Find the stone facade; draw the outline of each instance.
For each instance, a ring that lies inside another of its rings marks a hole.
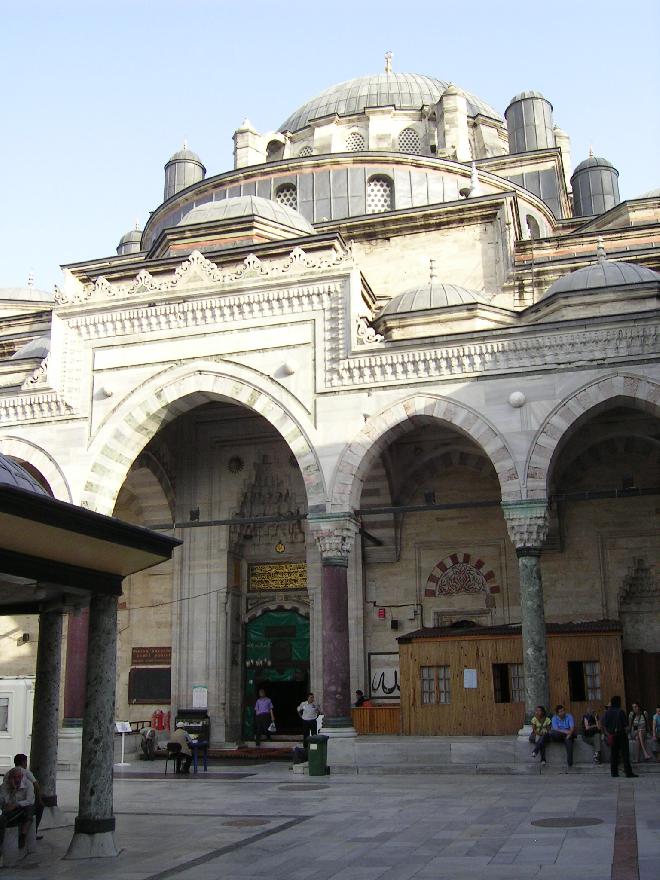
[[[509,155],[504,123],[450,89],[436,108],[373,108],[307,124],[294,133],[260,136],[246,123],[236,134],[236,169],[176,191],[152,214],[139,244],[122,244],[118,257],[70,265],[54,295],[0,290],[0,452],[24,464],[59,498],[175,535],[184,541],[171,562],[129,578],[118,608],[118,716],[140,721],[170,702],[148,697],[160,670],[170,669],[172,711],[190,705],[193,685],[206,685],[214,743],[240,740],[253,694],[246,689],[246,626],[266,611],[294,612],[311,623],[306,657],[294,657],[288,635],[271,635],[258,670],[286,702],[307,686],[345,712],[324,671],[324,649],[336,630],[328,615],[347,615],[350,688],[370,689],[370,670],[396,664],[397,636],[413,629],[465,620],[497,626],[535,617],[535,640],[543,639],[542,621],[621,619],[625,649],[654,651],[660,634],[654,494],[658,487],[657,423],[660,394],[657,342],[659,276],[650,271],[637,283],[621,280],[620,260],[648,271],[659,267],[660,199],[633,199],[599,217],[572,218],[563,145]],[[603,266],[607,284],[555,295],[547,291],[558,278],[591,264]],[[16,647],[12,638],[0,642],[3,667],[17,674],[34,669],[33,642]],[[525,612],[520,576],[531,564],[536,600]],[[299,208],[300,222],[259,206],[267,200]],[[144,648],[171,650],[171,662],[139,663]],[[392,200],[370,214],[370,181]],[[6,632],[36,632],[33,620],[6,620]],[[208,207],[201,223],[178,223],[199,204]],[[346,584],[346,604],[327,602]],[[445,296],[428,276],[430,259]]]

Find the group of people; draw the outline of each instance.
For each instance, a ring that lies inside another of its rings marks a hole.
[[[28,760],[25,754],[20,753],[14,756],[14,766],[4,776],[0,789],[0,851],[1,853],[6,828],[18,827],[18,848],[24,848],[26,844],[27,833],[34,818],[37,830],[44,810],[38,782],[28,768]]]
[[[602,747],[604,738],[610,752],[610,770],[613,777],[619,776],[619,762],[623,763],[625,775],[629,777],[637,776],[632,769],[629,752],[629,741],[632,740],[637,761],[642,757],[648,762],[652,757],[647,748],[647,739],[650,734],[652,750],[660,762],[660,706],[650,721],[648,715],[637,702],[633,703],[628,716],[621,707],[621,698],[614,695],[602,715],[593,707],[583,715],[579,732],[585,742],[589,743],[593,749],[593,763],[602,763],[603,758]],[[555,710],[555,714],[550,717],[544,706],[537,706],[531,721],[532,729],[529,740],[533,745],[532,758],[540,757],[542,766],[546,764],[546,747],[549,742],[562,742],[565,746],[568,767],[573,766],[573,748],[578,732],[574,718],[560,703]]]

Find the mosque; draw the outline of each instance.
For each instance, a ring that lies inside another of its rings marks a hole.
[[[428,76],[393,72],[389,56],[383,72],[334,85],[294,111],[276,130],[260,134],[246,118],[234,135],[234,168],[212,175],[187,144],[165,164],[163,199],[144,226],[122,235],[114,255],[63,266],[63,282],[52,293],[29,287],[0,289],[0,455],[22,466],[50,496],[181,540],[170,560],[127,578],[118,601],[117,718],[136,721],[196,706],[208,711],[212,744],[224,746],[249,738],[256,688],[267,688],[282,731],[297,729],[296,705],[313,689],[332,729],[352,733],[351,694],[359,687],[383,710],[383,731],[459,733],[476,693],[503,733],[515,733],[535,704],[562,700],[576,711],[621,686],[628,698],[656,701],[660,636],[657,510],[660,481],[660,373],[657,356],[660,280],[660,189],[620,202],[617,168],[600,155],[572,164],[569,135],[555,124],[552,103],[537,91],[521,91],[502,113],[455,84]],[[60,607],[66,613],[61,718],[74,731],[83,713],[88,614],[83,600],[72,597]],[[16,613],[3,629],[24,635],[0,642],[3,675],[24,675],[34,670],[39,618]]]

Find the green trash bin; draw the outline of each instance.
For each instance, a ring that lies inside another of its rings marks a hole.
[[[327,764],[327,744],[329,737],[321,734],[308,737],[308,771],[310,776],[325,776],[329,771]]]

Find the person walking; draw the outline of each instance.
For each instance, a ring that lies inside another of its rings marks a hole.
[[[303,744],[306,748],[308,739],[310,735],[316,735],[317,731],[317,717],[321,714],[321,710],[314,700],[314,694],[310,692],[306,700],[299,705],[297,709],[302,721],[303,727]]]
[[[572,768],[573,762],[573,753],[574,741],[576,733],[575,728],[575,723],[572,715],[566,712],[565,708],[562,704],[556,705],[555,714],[552,719],[551,728],[549,735],[550,741],[563,742],[566,748],[567,766]]]
[[[619,777],[618,767],[620,758],[622,760],[626,777],[633,778],[637,776],[632,770],[629,754],[629,746],[627,732],[627,717],[621,706],[621,696],[613,696],[607,709],[601,719],[601,727],[607,738],[607,742],[610,749],[610,769],[612,777]]]
[[[275,722],[273,704],[263,688],[259,688],[258,695],[254,708],[255,716],[254,724],[255,740],[256,746],[260,748],[262,737],[271,740],[269,726]]]
[[[645,761],[650,761],[651,757],[646,748],[646,739],[649,726],[647,712],[636,702],[632,702],[632,709],[628,717],[628,724],[630,733],[630,737],[634,744],[635,761],[640,761],[640,752],[643,753]]]
[[[529,737],[529,742],[535,745],[532,754],[532,758],[536,758],[540,754],[542,767],[546,765],[546,745],[548,740],[551,727],[551,720],[546,711],[544,706],[540,705],[535,708],[534,714],[531,720],[532,732]]]

